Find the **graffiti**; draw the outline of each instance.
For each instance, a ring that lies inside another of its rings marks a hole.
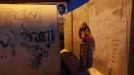
[[[47,30],[49,31],[46,31],[42,32],[44,31],[36,32],[21,32],[20,35],[25,42],[36,43],[45,43],[47,47],[50,47],[50,44],[53,43],[54,39],[54,37],[53,30]]]
[[[41,46],[33,46],[34,50],[38,51],[34,53],[37,53],[35,54],[33,59],[32,60],[31,65],[31,69],[38,69],[41,64],[41,59],[42,61],[43,57],[48,57],[49,53],[42,48],[39,47]]]
[[[23,42],[22,45],[22,46],[26,48],[31,52],[33,56],[33,59],[31,59],[31,63],[29,65],[28,63],[28,68],[30,66],[32,70],[37,69],[40,67],[42,59],[44,58],[42,57],[48,57],[49,55],[48,51],[47,51],[39,45],[38,44],[34,45],[31,45]],[[29,49],[30,49],[31,50],[29,50]]]
[[[1,24],[1,29],[2,31],[0,33],[0,46],[1,44],[0,48],[1,46],[5,48],[10,47],[12,51],[12,55],[15,56],[16,55],[15,50],[16,43],[16,39],[19,39],[15,36],[17,36],[17,33],[14,31],[13,31],[12,27],[13,29],[12,24],[13,26],[13,20],[11,20],[15,18],[14,14],[15,16],[16,12],[13,10],[14,11],[9,11],[9,10],[5,13],[7,14],[9,14],[4,16],[5,17],[3,21],[4,22],[2,27],[2,25]],[[9,18],[12,17],[12,19]],[[1,15],[2,16],[3,18],[3,15]],[[8,13],[9,12],[11,13]]]
[[[10,28],[12,25],[12,21],[9,20],[9,21],[5,23],[5,27],[6,27]]]
[[[12,55],[15,56],[16,54],[16,48],[18,39],[18,35],[17,31],[11,30],[8,31],[13,35],[11,39],[10,47],[12,48]]]
[[[13,10],[11,10],[13,11],[9,10],[6,12],[7,16],[6,14],[6,19],[14,21],[12,20],[16,18],[17,11]],[[7,22],[9,21],[5,21],[5,23]],[[9,14],[9,12],[10,12],[10,13]],[[13,19],[10,19],[11,18]]]
[[[24,31],[20,33],[20,34],[22,41],[20,43],[22,47],[27,48],[28,52],[29,50],[31,54],[32,52],[33,59],[31,59],[31,63],[29,65],[28,63],[28,68],[30,66],[32,70],[37,69],[40,67],[42,59],[44,58],[42,57],[48,57],[49,55],[48,51],[46,51],[42,45],[43,44],[48,48],[50,48],[51,45],[54,41],[54,34],[53,29],[48,30],[46,31],[32,32],[29,31],[22,26],[22,28]]]
[[[21,26],[21,30],[26,31],[24,32],[28,32],[28,28],[27,30],[24,26],[24,23],[22,23]]]
[[[57,19],[51,18],[52,17],[48,18],[48,17],[53,15],[53,16],[57,17],[55,13],[53,13],[57,11],[45,10],[38,9],[38,7],[30,6],[30,10],[29,7],[20,6],[19,9],[17,6],[17,10],[11,5],[9,8],[3,7],[5,9],[2,9],[2,15],[0,14],[1,17],[0,22],[1,20],[0,27],[0,58],[1,62],[7,61],[11,61],[11,67],[15,65],[15,66],[19,66],[20,63],[22,67],[31,71],[32,72],[34,72],[34,70],[40,72],[39,70],[42,68],[46,68],[46,63],[49,63],[51,59],[53,56],[57,56],[58,54],[56,50],[58,49],[58,45],[57,48],[55,45],[57,44],[56,41],[59,41],[57,37],[56,36],[56,40],[54,36],[55,36],[58,34],[56,28],[57,30]],[[57,9],[54,7],[52,7],[52,9]],[[58,59],[56,58],[56,60],[60,60]],[[33,10],[34,8],[34,12]],[[48,13],[50,14],[47,14]],[[51,20],[53,21],[50,21]]]
[[[12,51],[12,55],[15,56],[16,54],[16,49],[15,48],[17,44],[23,45],[20,43],[23,42],[34,44],[36,43],[37,44],[41,43],[45,44],[45,45],[48,49],[54,41],[54,36],[53,29],[51,29],[47,31],[33,32],[31,32],[22,27],[23,32],[22,30],[22,32],[18,32],[13,30],[9,28],[10,29],[6,29],[6,33],[2,31],[1,33],[0,31],[0,47],[4,48],[9,47],[10,47]],[[20,36],[21,38],[18,37]],[[20,35],[18,35],[19,33]],[[23,27],[23,24],[22,25]]]
[[[0,40],[0,44],[2,47],[6,47],[10,45],[9,44],[11,39],[9,35],[10,34],[0,32],[0,38],[1,36]]]
[[[2,48],[5,48],[10,47],[12,51],[12,55],[15,56],[16,55],[15,50],[16,43],[17,39],[16,41],[17,37],[15,36],[17,36],[16,32],[15,32],[11,30],[7,31],[7,33],[1,32],[0,33],[0,44]],[[10,35],[9,36],[9,34],[10,34]],[[12,35],[12,36],[11,37],[11,35]]]
[[[15,46],[14,44],[11,44],[12,51],[12,55],[15,56],[16,55],[16,51]]]
[[[41,11],[34,11],[34,12],[29,10],[23,9],[22,9],[17,12],[16,13],[14,16],[15,16],[15,20],[23,20],[27,22],[33,22],[31,23],[35,22],[33,23],[37,22],[40,22],[41,20]]]
[[[87,24],[88,23],[83,22],[79,30],[80,45],[80,69],[81,71],[85,69],[85,68],[89,68],[92,67],[92,59],[93,51],[95,47],[95,42],[90,30]]]
[[[4,10],[6,11],[5,14],[7,16],[4,16],[5,18],[5,23],[9,22],[7,20],[7,19],[12,21],[15,20],[20,20],[18,21],[22,20],[26,22],[37,23],[41,22],[41,11],[36,11],[35,9],[34,13],[32,10],[26,9],[21,9],[19,10],[18,8],[18,11],[11,9],[13,10]],[[0,12],[0,17],[3,17],[3,15],[2,16]]]
[[[7,47],[9,44],[10,39],[9,38],[8,42],[4,43],[4,40],[0,40],[0,44],[4,47]]]

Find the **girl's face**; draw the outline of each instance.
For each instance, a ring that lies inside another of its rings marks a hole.
[[[82,30],[81,35],[82,39],[88,40],[90,36],[90,32],[87,30],[83,31]]]

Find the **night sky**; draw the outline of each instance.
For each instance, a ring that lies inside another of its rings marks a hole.
[[[68,8],[68,12],[73,10],[77,8],[82,5],[88,1],[90,0],[70,0],[70,1],[67,7]]]

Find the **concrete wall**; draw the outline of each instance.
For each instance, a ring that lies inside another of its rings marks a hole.
[[[71,53],[73,49],[73,39],[72,41],[73,37],[72,38],[73,33],[72,32],[73,30],[72,25],[73,27],[72,22],[72,13],[66,13],[68,14],[64,15],[65,19],[64,20],[64,35],[65,33],[64,38],[64,48],[70,51]]]
[[[72,50],[75,56],[77,56],[79,59],[80,49],[80,43],[79,38],[78,31],[82,22],[87,22],[88,25],[91,30],[91,32],[95,41],[95,48],[93,56],[93,67],[97,69],[99,71],[104,75],[127,75],[128,61],[129,44],[130,38],[130,29],[131,11],[132,1],[130,0],[99,0],[101,1],[95,0],[90,0],[89,2],[79,8],[78,8],[72,12],[73,14],[72,18],[73,18],[73,40],[73,50]],[[69,18],[70,17],[65,17],[65,20]],[[67,37],[66,35],[66,31],[65,33],[65,37]],[[69,21],[66,25],[64,26],[68,25]]]
[[[74,55],[78,57],[79,60],[80,50],[80,39],[78,35],[79,29],[80,26],[82,22],[84,22],[88,23],[88,16],[89,18],[88,13],[88,4],[86,4],[77,9],[73,11],[73,51]]]
[[[126,6],[127,2],[126,0],[115,0],[109,1],[105,0],[98,2],[100,1],[93,1],[89,2],[89,24],[90,22],[89,26],[91,27],[91,32],[92,30],[95,40],[96,48],[94,54],[94,67],[101,71],[107,75],[127,75],[128,55],[129,34],[130,34],[129,32],[130,22],[128,18],[130,18],[130,16],[127,16],[127,9],[129,9],[130,8]],[[129,14],[131,14],[130,12]],[[129,25],[128,23],[129,21]]]
[[[59,75],[60,71],[60,61],[59,42],[59,35],[57,21],[57,9],[55,5],[9,5],[2,5],[1,3],[0,8],[0,67],[0,75]]]

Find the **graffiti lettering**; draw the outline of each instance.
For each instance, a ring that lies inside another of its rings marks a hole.
[[[51,29],[47,31],[33,32],[27,31],[25,28],[26,31],[20,33],[21,39],[22,37],[22,42],[20,42],[21,46],[25,48],[27,48],[27,50],[28,50],[32,53],[33,57],[33,59],[32,59],[30,64],[28,66],[32,67],[30,68],[34,70],[34,69],[38,69],[40,67],[42,59],[44,58],[42,57],[48,57],[49,55],[48,51],[45,50],[44,47],[42,49],[42,45],[39,44],[41,43],[45,44],[48,49],[53,42],[54,40],[54,33],[52,29]]]
[[[29,10],[23,9],[22,9],[17,12],[13,11],[11,11],[15,13],[14,16],[15,16],[15,20],[24,20],[28,22],[33,22],[31,23],[35,22],[33,23],[37,22],[36,23],[41,21],[41,17],[40,19],[41,15],[41,12],[40,11],[36,11],[34,12]]]
[[[4,33],[0,32],[0,45],[3,47],[8,47],[11,39],[9,35],[6,33]]]
[[[23,32],[20,34],[22,38],[25,42],[38,43],[46,43],[46,46],[49,47],[52,42],[53,44],[54,38],[53,30],[51,30],[44,32],[40,31],[39,33],[35,32]]]
[[[42,49],[40,45],[35,45],[23,44],[23,46],[29,50],[30,49],[31,54],[32,52],[33,58],[34,59],[32,59],[30,64],[27,66],[30,66],[32,70],[37,69],[40,67],[42,59],[44,58],[42,57],[48,57],[49,55],[48,51],[46,51],[43,47]]]
[[[4,47],[7,47],[9,44],[10,39],[9,38],[8,42],[5,43],[4,40],[0,40],[0,44]]]
[[[49,53],[45,50],[39,46],[37,45],[38,46],[33,46],[33,48],[37,51],[36,54],[35,54],[33,59],[31,63],[31,69],[38,69],[41,64],[41,59],[42,61],[43,57],[48,57]]]

